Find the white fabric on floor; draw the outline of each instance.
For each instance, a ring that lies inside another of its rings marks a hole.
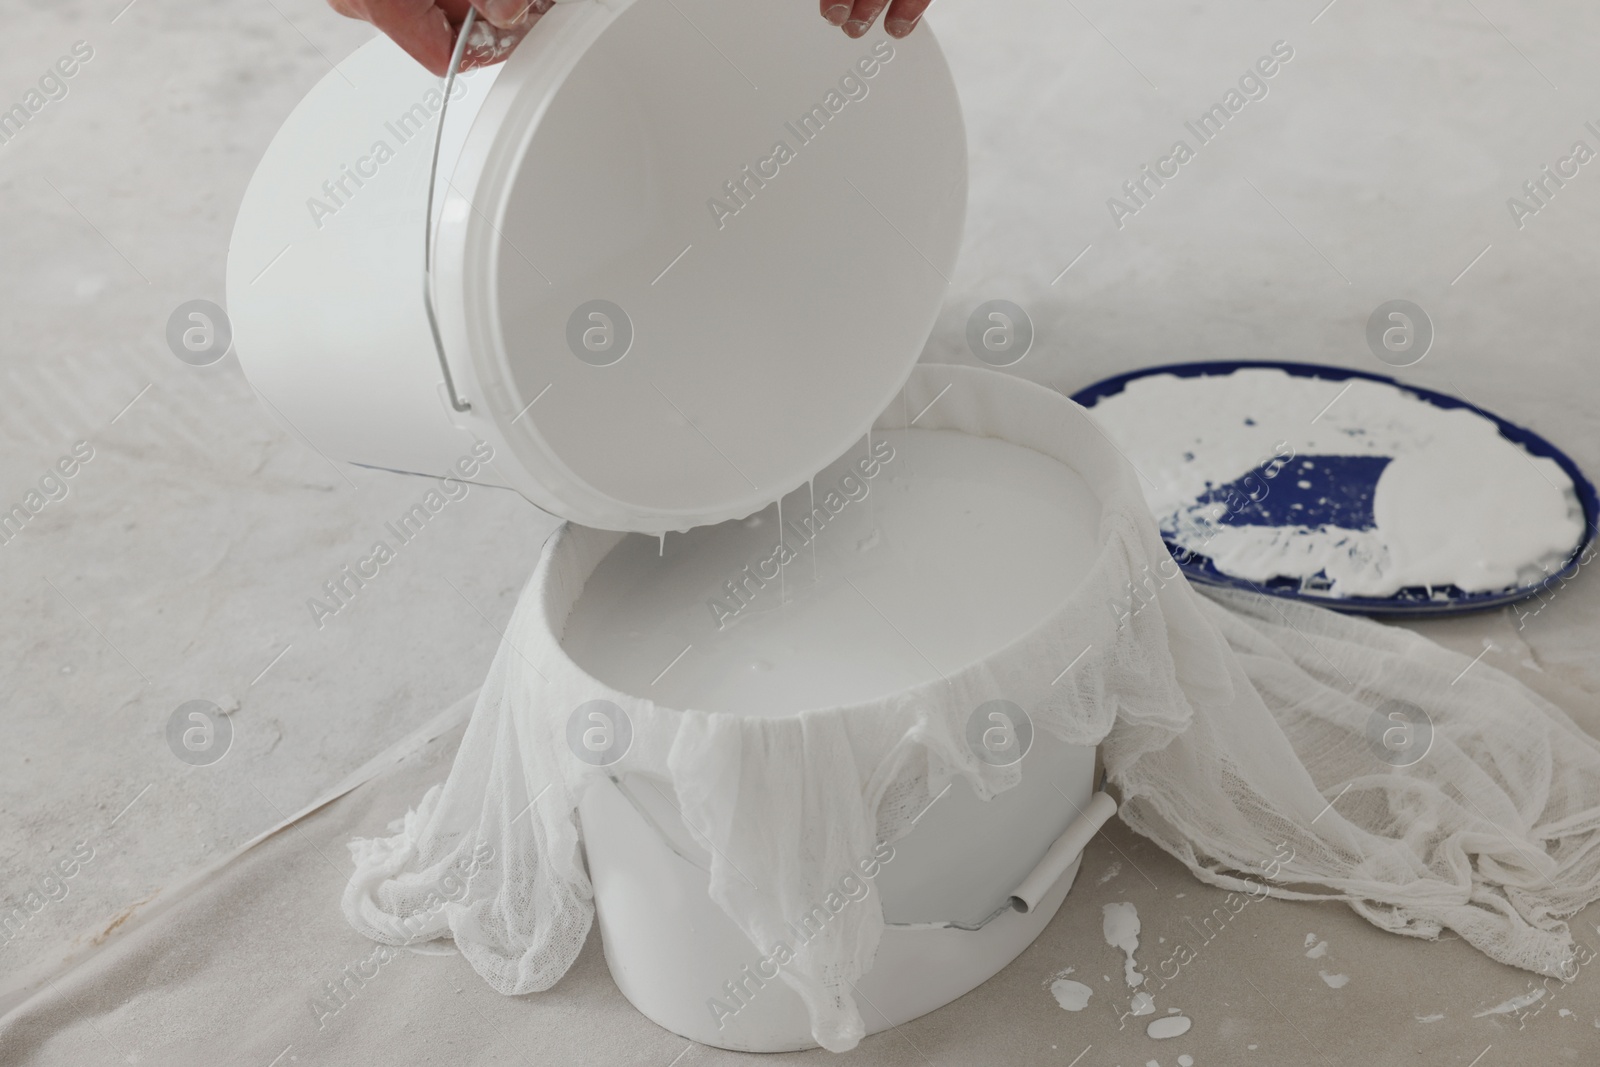
[[[1495,959],[1544,974],[1571,974],[1572,944],[1562,918],[1600,894],[1600,747],[1550,704],[1508,677],[1397,628],[1261,598],[1204,599],[1176,573],[1129,467],[1083,410],[1053,391],[991,370],[922,365],[877,428],[901,429],[915,410],[921,427],[993,436],[1033,448],[1076,469],[1102,498],[1101,555],[1077,593],[1025,639],[966,669],[873,703],[776,718],[673,710],[612,689],[575,666],[558,639],[587,576],[622,536],[567,526],[548,544],[495,660],[447,784],[428,793],[394,836],[352,844],[357,870],[344,895],[346,916],[363,935],[394,945],[450,936],[489,984],[507,995],[549,988],[575,960],[592,921],[591,889],[582,862],[575,806],[598,774],[650,774],[674,786],[686,824],[712,845],[710,895],[763,953],[784,938],[786,921],[823,893],[827,872],[847,868],[879,838],[894,840],[954,776],[985,797],[1016,785],[1022,769],[981,763],[963,740],[970,709],[1000,697],[1027,708],[1036,726],[1071,744],[1102,745],[1109,779],[1123,793],[1122,817],[1213,885],[1264,885],[1279,897],[1338,896],[1383,929],[1429,937],[1448,927]],[[848,989],[870,966],[883,922],[877,904],[845,913],[781,972],[807,1003],[817,1043],[836,1051],[855,1047],[864,1027]],[[564,742],[569,711],[596,698],[616,702],[631,718],[635,739],[622,763],[602,769],[577,761]],[[1378,742],[1394,708],[1415,708],[1433,724],[1432,749],[1404,768]],[[1082,660],[1063,678],[1061,668],[1086,647]],[[487,845],[498,862],[474,862]]]

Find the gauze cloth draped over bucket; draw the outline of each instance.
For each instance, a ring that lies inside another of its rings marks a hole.
[[[977,760],[964,741],[969,714],[986,700],[1014,700],[1044,730],[1071,744],[1099,745],[1125,821],[1215,886],[1250,888],[1271,862],[1270,892],[1283,898],[1345,899],[1375,926],[1427,938],[1448,927],[1494,959],[1543,974],[1571,976],[1573,946],[1563,919],[1600,895],[1600,746],[1557,708],[1504,674],[1397,628],[1263,597],[1205,598],[1176,574],[1130,467],[1081,408],[1051,390],[989,370],[921,365],[878,427],[903,428],[916,411],[918,427],[994,437],[1027,446],[1077,469],[1103,501],[1099,557],[1077,592],[1031,634],[978,664],[872,703],[771,718],[670,709],[612,689],[581,671],[563,652],[558,636],[586,578],[621,535],[568,526],[552,537],[521,600],[480,695],[453,770],[387,838],[352,843],[356,867],[342,903],[359,932],[392,945],[448,936],[493,988],[510,995],[549,988],[576,959],[593,917],[575,810],[582,793],[600,774],[645,774],[671,786],[686,823],[711,850],[710,894],[764,956],[792,936],[785,929],[880,840],[894,840],[953,777],[987,797],[1017,784],[1028,762],[1002,769]],[[854,1047],[864,1031],[850,987],[871,965],[884,922],[876,894],[841,913],[781,971],[807,1005],[817,1043],[836,1052]],[[612,768],[591,767],[573,757],[565,739],[569,714],[595,698],[619,704],[633,723],[632,749]],[[1405,705],[1431,719],[1432,743],[1424,758],[1400,768],[1375,739]]]

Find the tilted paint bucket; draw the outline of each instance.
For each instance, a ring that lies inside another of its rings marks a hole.
[[[244,197],[229,252],[228,303],[238,353],[249,380],[276,413],[326,455],[374,467],[447,476],[477,440],[489,443],[496,458],[480,479],[512,487],[550,514],[599,528],[660,533],[747,515],[799,486],[856,440],[902,385],[932,326],[960,240],[966,193],[965,138],[954,85],[932,34],[850,41],[792,0],[587,0],[554,8],[505,64],[460,76],[446,105],[440,84],[385,39],[363,46],[313,89],[273,140]],[[424,221],[441,110],[431,269],[437,346],[424,294]]]

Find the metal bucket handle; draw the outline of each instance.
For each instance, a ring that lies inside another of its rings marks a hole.
[[[460,28],[444,82],[443,97],[438,119],[429,178],[424,223],[424,274],[423,297],[431,334],[451,406],[457,413],[471,411],[471,403],[458,392],[445,351],[435,309],[433,265],[433,208],[445,122],[454,82],[460,70],[470,36],[478,18],[476,8],[470,8]]]

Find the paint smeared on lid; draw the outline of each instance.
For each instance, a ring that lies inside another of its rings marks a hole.
[[[1141,474],[1145,496],[1167,539],[1212,561],[1222,573],[1258,583],[1287,577],[1324,596],[1389,597],[1403,589],[1451,587],[1466,593],[1494,592],[1538,581],[1559,569],[1584,536],[1583,512],[1572,480],[1558,464],[1501,435],[1498,425],[1469,407],[1445,409],[1393,384],[1357,378],[1344,382],[1292,375],[1273,368],[1244,368],[1225,374],[1190,377],[1161,374],[1131,380],[1120,393],[1098,400],[1092,413]]]

